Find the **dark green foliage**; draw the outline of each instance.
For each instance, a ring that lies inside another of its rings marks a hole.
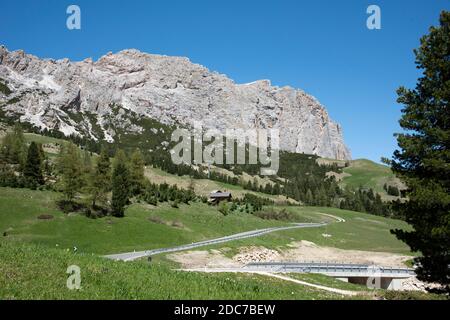
[[[6,95],[7,96],[13,92],[9,89],[9,87],[4,82],[0,80],[0,92]]]
[[[27,149],[22,129],[20,125],[15,125],[13,129],[6,134],[2,141],[0,148],[0,186],[9,187],[16,187],[21,188],[26,186],[25,179],[19,174],[23,169],[27,153]]]
[[[370,213],[391,216],[389,205],[381,203],[382,209],[377,206],[371,205],[369,201],[362,201],[363,205],[359,205],[360,201],[355,198],[364,196],[364,190],[354,190],[350,192],[341,189],[333,178],[326,177],[329,171],[340,172],[340,168],[336,164],[330,165],[318,165],[317,156],[284,152],[280,152],[280,166],[279,177],[271,177],[275,184],[258,184],[255,180],[247,182],[237,176],[232,176],[213,171],[209,172],[207,167],[200,165],[198,170],[188,165],[176,165],[172,162],[169,151],[171,147],[170,134],[173,128],[162,124],[152,119],[142,119],[133,113],[114,104],[111,108],[114,114],[121,114],[132,123],[143,127],[145,131],[141,134],[136,134],[124,128],[111,127],[116,133],[114,144],[104,142],[78,136],[64,137],[61,132],[45,130],[39,133],[58,138],[69,139],[86,150],[98,153],[103,148],[111,157],[119,147],[129,151],[138,149],[145,151],[139,156],[144,159],[144,163],[161,169],[169,173],[181,176],[187,175],[194,179],[208,179],[234,185],[240,185],[245,189],[268,194],[286,196],[308,205],[314,205],[338,207],[345,207],[352,210],[359,210]],[[138,170],[133,170],[134,165],[130,163],[130,180],[131,196],[137,196],[141,191],[142,186],[141,181],[143,164],[139,158],[135,165]],[[245,172],[256,175],[260,173],[261,165],[218,165],[232,171],[237,175]],[[89,115],[83,114],[90,119],[91,123],[97,121]],[[168,142],[167,146],[162,146],[162,142]],[[37,132],[36,128],[29,128]]]
[[[131,190],[130,191],[132,195],[136,195],[140,193],[144,185],[145,180],[144,173],[145,165],[144,160],[142,154],[139,149],[135,149],[130,158],[130,186]]]
[[[97,201],[106,202],[106,197],[107,193],[111,190],[111,168],[109,156],[105,149],[102,150],[97,160],[91,176],[90,183],[90,191],[92,199],[92,207],[95,208]]]
[[[59,209],[63,212],[65,213],[78,212],[84,211],[88,208],[83,204],[72,200],[61,199],[61,200],[56,201],[56,204]]]
[[[21,188],[25,187],[25,183],[24,179],[20,176],[16,175],[15,172],[14,167],[8,164],[0,164],[0,186],[3,187]]]
[[[398,102],[404,105],[400,125],[406,132],[396,135],[400,149],[395,151],[392,166],[393,171],[404,181],[408,188],[406,195],[408,200],[402,203],[398,202],[395,206],[395,210],[406,217],[406,221],[411,224],[414,230],[409,232],[398,230],[394,231],[398,238],[408,244],[412,251],[419,251],[423,255],[416,259],[418,278],[424,281],[441,283],[443,291],[450,292],[450,152],[450,111],[449,107],[450,95],[450,12],[443,11],[440,18],[440,26],[430,28],[430,32],[421,39],[421,47],[415,51],[417,67],[423,70],[423,75],[419,78],[415,89],[411,90],[401,87],[398,91]]]
[[[293,221],[295,220],[295,215],[285,209],[278,210],[278,211],[273,208],[272,208],[261,211],[258,211],[254,213],[254,215],[260,218],[268,220]]]
[[[248,193],[246,193],[242,199],[235,199],[234,198],[233,203],[237,205],[246,205],[245,210],[249,213],[259,211],[266,205],[273,205],[274,201],[270,199],[266,198],[264,198]],[[234,211],[234,206],[233,209]]]
[[[187,190],[179,188],[175,185],[169,185],[165,183],[161,184],[152,184],[154,183],[146,183],[143,191],[140,197],[142,200],[152,205],[157,205],[158,202],[166,202],[171,201],[173,207],[178,208],[179,203],[189,204],[189,202],[195,200],[196,196],[192,190]]]
[[[73,143],[69,143],[61,148],[59,157],[57,161],[58,179],[58,184],[59,188],[63,193],[68,201],[72,201],[77,193],[81,191],[85,184],[85,179],[82,160],[78,149]]]
[[[400,196],[400,192],[398,188],[394,186],[388,186],[387,191],[388,195],[397,196],[397,197]]]
[[[27,158],[24,167],[23,173],[27,186],[34,189],[39,185],[44,184],[44,179],[42,171],[43,165],[43,154],[40,150],[40,147],[33,141],[30,145],[28,149]]]
[[[401,196],[401,192],[400,191],[396,186],[393,186],[385,184],[384,183],[383,188],[387,193],[389,195],[393,196],[397,196],[397,197]]]
[[[223,202],[220,202],[218,206],[218,210],[222,215],[226,216],[228,215],[230,211],[228,207],[228,204],[226,202],[222,201]]]
[[[5,162],[11,164],[15,164],[23,166],[26,158],[27,153],[27,149],[24,136],[23,131],[20,125],[15,125],[12,131],[8,132],[3,139],[0,152],[0,161]]]
[[[125,154],[122,150],[119,150],[116,155],[114,162],[114,166],[112,176],[112,214],[117,217],[124,217],[124,209],[127,204],[129,200],[130,194],[130,189],[129,172],[127,160]]]
[[[356,191],[350,190],[346,190],[344,195],[344,199],[339,204],[340,209],[352,210],[362,212],[369,212],[376,215],[384,216],[388,216],[394,218],[402,218],[398,216],[393,216],[391,210],[390,206],[383,203],[379,194],[374,192],[370,189],[366,190],[361,188]]]

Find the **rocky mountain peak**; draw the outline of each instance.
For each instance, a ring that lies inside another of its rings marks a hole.
[[[144,129],[129,120],[124,120],[125,110],[141,117],[154,119],[166,125],[180,124],[189,126],[195,121],[201,121],[206,128],[215,128],[223,131],[229,128],[279,128],[281,149],[293,152],[315,154],[324,157],[340,159],[350,159],[350,153],[343,140],[341,127],[329,118],[327,111],[315,98],[298,89],[272,86],[269,80],[260,80],[245,84],[236,84],[224,75],[209,70],[201,65],[193,63],[188,58],[149,54],[133,49],[127,49],[114,54],[108,53],[95,61],[89,58],[79,62],[73,62],[67,59],[56,60],[39,58],[19,50],[11,52],[1,45],[0,50],[0,81],[8,86],[12,93],[0,93],[0,108],[6,116],[16,117],[42,129],[59,130],[65,134],[86,135],[93,139],[114,140],[119,126],[131,132],[139,132]]]

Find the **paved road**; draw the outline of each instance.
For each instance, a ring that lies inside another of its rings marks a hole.
[[[273,232],[301,228],[306,228],[323,227],[329,223],[294,223],[289,226],[281,227],[275,227],[245,232],[219,238],[173,247],[142,251],[108,255],[104,257],[116,260],[130,261],[157,254],[188,250],[204,246],[227,242],[237,240],[260,236]],[[343,221],[338,219],[335,217],[339,223]]]

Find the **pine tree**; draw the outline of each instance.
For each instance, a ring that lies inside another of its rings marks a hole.
[[[326,206],[328,205],[328,201],[327,194],[323,185],[318,189],[318,190],[316,195],[317,199],[316,203],[320,206]]]
[[[129,172],[127,160],[125,154],[122,150],[118,150],[115,157],[114,162],[112,177],[112,214],[117,217],[124,217],[124,209],[129,200],[130,190]]]
[[[130,191],[132,195],[137,195],[142,191],[145,180],[144,173],[145,169],[145,165],[142,154],[138,148],[132,154],[130,160]]]
[[[7,163],[13,164],[17,164],[23,166],[25,162],[27,155],[27,149],[24,135],[22,129],[19,125],[15,125],[12,131],[8,132],[3,139],[0,151],[0,156],[1,160]]]
[[[275,195],[279,195],[281,193],[280,189],[280,185],[278,182],[276,183],[275,184],[272,191],[274,192],[271,192]]]
[[[264,188],[264,192],[268,194],[272,194],[273,188],[272,190],[272,185],[270,183],[266,183],[265,187]]]
[[[83,169],[87,179],[92,173],[93,168],[92,163],[92,158],[90,153],[88,150],[84,149],[83,154],[83,160],[82,158],[83,164]]]
[[[43,185],[44,181],[42,170],[42,156],[38,145],[33,141],[28,148],[27,157],[24,167],[23,174],[26,180],[27,186],[34,189],[39,185]]]
[[[57,164],[59,173],[59,183],[61,190],[65,196],[67,201],[72,201],[74,198],[77,192],[81,191],[85,181],[84,178],[83,166],[81,158],[77,146],[72,143],[69,143],[62,147],[61,148],[60,153]]]
[[[308,189],[305,196],[305,203],[308,205],[312,205],[314,201],[313,195],[310,189]]]
[[[394,207],[399,216],[405,215],[406,221],[414,227],[412,231],[394,230],[395,235],[410,246],[412,251],[421,251],[421,256],[415,259],[418,266],[416,270],[419,279],[428,282],[436,282],[442,284],[442,291],[450,292],[450,179],[450,111],[449,106],[450,92],[450,12],[442,11],[440,18],[440,26],[430,28],[429,34],[422,37],[420,49],[415,50],[417,68],[423,69],[423,76],[419,78],[415,90],[409,90],[403,87],[398,89],[398,102],[404,105],[400,124],[406,133],[396,134],[400,150],[395,151],[391,169],[404,181],[408,188],[407,193],[408,200],[402,203],[398,202]]]
[[[95,166],[91,175],[90,184],[90,189],[92,197],[92,207],[95,208],[97,201],[106,202],[106,198],[107,194],[111,188],[111,166],[109,156],[105,149],[102,149],[100,154],[96,161]]]

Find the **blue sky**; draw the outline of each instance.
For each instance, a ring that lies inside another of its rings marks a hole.
[[[264,1],[227,0],[117,1],[82,0],[4,1],[0,2],[0,43],[12,50],[21,49],[41,57],[81,60],[88,57],[96,59],[109,51],[115,52],[127,48],[136,48],[146,52],[189,57],[192,61],[229,76],[239,84],[260,79],[270,79],[274,85],[300,88],[313,95],[326,107],[332,118],[343,126],[345,140],[355,158],[367,158],[377,161],[383,156],[390,156],[397,146],[393,133],[399,131],[398,121],[401,107],[396,102],[395,89],[401,85],[412,87],[420,73],[415,69],[413,51],[419,44],[419,38],[428,31],[429,26],[438,24],[439,11],[450,10],[450,0],[399,0],[381,1],[347,0],[343,1],[321,0],[280,0]],[[382,30],[368,30],[366,26],[366,9],[371,3],[381,7]],[[81,30],[67,30],[66,25],[66,9],[72,3],[81,7]]]

